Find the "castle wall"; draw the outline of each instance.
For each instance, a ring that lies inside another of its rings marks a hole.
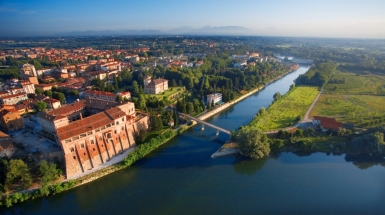
[[[127,120],[123,123],[116,123],[108,129],[96,131],[95,129],[91,134],[84,137],[81,137],[77,140],[69,142],[61,141],[62,149],[63,147],[65,161],[67,178],[71,178],[97,167],[106,162],[118,154],[134,146],[135,146],[135,136],[137,135],[138,129],[148,129],[148,115],[135,122],[132,120]]]

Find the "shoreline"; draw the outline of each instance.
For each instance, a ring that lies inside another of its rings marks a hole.
[[[63,185],[70,183],[73,183],[73,186],[67,188],[62,190],[61,192],[83,185],[98,179],[115,172],[126,168],[132,165],[131,164],[126,166],[124,164],[124,159],[129,157],[129,155],[136,151],[132,149],[128,149],[127,152],[123,153],[128,155],[121,160],[114,160],[115,162],[109,166],[96,170],[88,174],[78,177],[71,179],[67,178],[59,182],[53,183],[49,186],[54,186],[58,184]],[[288,71],[288,72],[277,77],[270,81],[266,84],[262,86],[253,88],[245,94],[239,97],[234,100],[221,105],[218,107],[203,114],[198,116],[199,119],[204,120],[215,115],[216,114],[237,103],[259,91],[263,89],[267,86],[276,81],[297,70],[299,67],[294,70]],[[23,190],[19,191],[8,194],[1,197],[0,202],[6,201],[14,196],[19,195],[27,195],[30,197],[23,200],[13,202],[14,204],[22,202],[31,199],[40,198],[45,196],[38,194],[36,197],[32,195],[39,191],[40,187],[36,187],[31,189]],[[182,133],[189,128],[194,126],[196,124],[189,125],[183,124],[185,125],[181,125],[176,129],[174,129],[175,133],[172,137],[166,139],[154,149],[166,143],[173,138],[179,134]],[[2,206],[10,207],[5,204],[0,204],[0,208]],[[58,193],[54,193],[49,195],[54,195]],[[152,150],[147,153],[153,152]]]

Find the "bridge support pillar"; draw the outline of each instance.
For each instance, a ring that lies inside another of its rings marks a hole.
[[[201,123],[201,129],[202,131],[205,130],[204,125],[205,124]]]
[[[219,130],[216,131],[216,136],[220,135],[219,134]]]

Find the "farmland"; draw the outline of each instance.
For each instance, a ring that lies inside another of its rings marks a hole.
[[[339,72],[332,77],[329,82],[327,86],[325,87],[324,92],[330,94],[339,94],[360,95],[385,95],[385,77],[383,76],[368,75],[368,76],[353,74],[354,73]]]
[[[335,95],[327,94],[325,95],[321,95],[317,103],[311,112],[309,117],[318,116],[327,116],[336,118],[336,120],[345,123],[351,123],[357,126],[367,126],[379,124],[383,122],[385,118],[385,96],[359,95]]]
[[[279,129],[291,126],[295,124],[298,120],[304,116],[307,110],[310,106],[318,93],[317,87],[300,86],[295,88],[289,92],[280,99],[272,104],[269,108],[262,113],[257,115],[252,121],[250,125],[258,128],[265,131],[268,130]]]

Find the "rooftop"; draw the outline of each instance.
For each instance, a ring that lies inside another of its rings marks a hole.
[[[68,125],[57,129],[57,133],[60,140],[62,140],[70,138],[95,129],[101,127],[110,123],[114,122],[114,120],[120,117],[125,116],[125,114],[119,107],[115,107],[93,115],[76,121],[72,122]]]

